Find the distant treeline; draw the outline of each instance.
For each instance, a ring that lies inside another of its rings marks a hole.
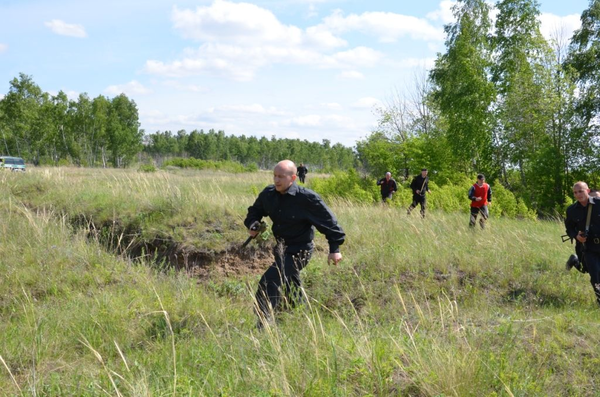
[[[302,162],[313,168],[325,171],[340,170],[346,170],[356,166],[357,159],[353,150],[338,143],[331,145],[330,141],[325,139],[320,143],[296,139],[261,138],[241,136],[225,135],[224,131],[216,132],[212,129],[207,132],[195,130],[188,134],[184,129],[174,134],[168,131],[147,135],[143,151],[152,156],[159,165],[165,160],[172,157],[192,157],[196,159],[217,161],[222,160],[235,161],[245,165],[255,164],[262,169],[269,169],[282,159],[291,159],[298,163]]]

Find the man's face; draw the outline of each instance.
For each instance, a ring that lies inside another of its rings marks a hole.
[[[483,179],[477,179],[477,184],[480,186],[482,186],[485,181],[485,178],[481,178]]]
[[[576,184],[573,188],[573,192],[575,199],[579,202],[583,204],[587,203],[587,202],[589,198],[589,188],[584,184]]]
[[[292,173],[286,168],[278,166],[274,168],[274,183],[276,190],[280,193],[285,193],[293,183],[296,178],[296,175]]]
[[[391,178],[391,174],[388,173],[387,172],[385,176],[386,180],[389,180]]]
[[[427,175],[429,173],[427,172],[429,171],[421,171],[421,174],[424,179]]]

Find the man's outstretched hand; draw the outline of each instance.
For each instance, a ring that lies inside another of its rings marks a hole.
[[[340,253],[330,253],[328,257],[328,264],[330,264],[330,263],[336,266],[342,259],[342,254]]]

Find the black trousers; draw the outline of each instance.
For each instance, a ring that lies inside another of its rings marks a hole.
[[[271,312],[279,310],[283,304],[293,306],[302,301],[300,270],[306,266],[312,255],[312,249],[300,251],[296,253],[285,252],[283,247],[279,245],[274,248],[275,261],[264,273],[260,280],[256,297],[258,314],[268,318]]]
[[[586,251],[584,254],[586,267],[590,276],[590,282],[593,288],[597,301],[600,305],[600,252],[590,252]]]
[[[305,181],[305,174],[298,174],[298,175],[300,182],[304,183]]]
[[[417,207],[417,205],[420,205],[421,209],[420,210],[422,217],[425,217],[426,203],[426,196],[418,194],[413,194],[413,200],[412,204],[408,207],[407,212],[407,214],[410,214],[413,209]]]
[[[474,227],[475,226],[478,215],[481,215],[479,222],[482,229],[485,228],[485,223],[489,216],[488,208],[487,205],[486,206],[478,207],[471,207],[470,212],[470,221],[469,225],[470,227]]]

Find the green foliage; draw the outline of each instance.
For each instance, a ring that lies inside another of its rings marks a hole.
[[[188,135],[185,130],[178,131],[177,135],[173,135],[170,131],[157,132],[148,136],[149,144],[144,148],[145,152],[150,154],[159,162],[174,156],[182,157],[186,154],[196,159],[216,161],[234,161],[249,166],[264,169],[271,169],[278,162],[283,159],[290,159],[298,163],[302,162],[313,171],[318,170],[329,172],[337,170],[344,170],[355,166],[356,160],[353,150],[338,143],[333,145],[326,138],[320,143],[303,140],[281,139],[273,137],[271,139],[241,136],[227,136],[224,131],[216,131],[212,129],[207,132],[195,130]]]
[[[245,166],[239,163],[232,161],[220,161],[204,160],[192,158],[174,158],[168,160],[163,163],[163,167],[174,166],[182,168],[191,168],[201,170],[215,170],[234,173],[252,172],[256,172],[256,165],[250,166]]]
[[[156,172],[157,171],[156,167],[152,164],[141,164],[138,170],[141,172],[145,172],[147,173],[152,172]]]
[[[464,172],[472,171],[473,164],[477,164],[479,170],[488,173],[491,168],[492,142],[492,116],[490,108],[495,96],[495,88],[488,78],[491,65],[491,45],[488,34],[491,24],[489,15],[490,7],[484,0],[460,0],[454,6],[452,11],[457,21],[445,26],[447,52],[439,55],[434,68],[429,75],[434,85],[432,97],[439,108],[442,116],[447,122],[447,142],[453,153],[459,169]]]
[[[57,164],[67,162],[75,165],[106,166],[110,163],[116,167],[123,167],[130,164],[136,154],[140,151],[143,132],[139,128],[137,105],[123,94],[111,99],[99,96],[91,102],[87,94],[81,94],[77,101],[70,100],[62,90],[54,96],[44,92],[34,82],[31,76],[22,73],[11,81],[9,91],[0,101],[0,135],[3,154],[22,157],[28,162],[35,164]]]
[[[351,169],[346,172],[337,172],[327,178],[311,178],[309,181],[309,187],[319,194],[324,198],[331,199],[336,198],[340,198],[357,203],[372,203],[379,200],[379,189],[372,180],[368,178],[360,177],[356,170]]]

